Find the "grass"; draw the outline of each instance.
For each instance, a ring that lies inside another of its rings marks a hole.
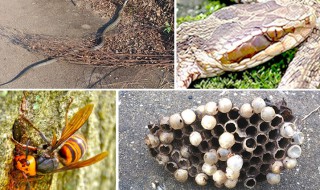
[[[241,72],[229,72],[224,74],[220,76],[203,79],[200,79],[192,83],[190,87],[193,88],[199,88],[203,89],[216,88],[220,89],[225,88],[232,88],[243,89],[247,88],[256,89],[262,88],[267,89],[276,88],[280,82],[281,78],[286,70],[288,65],[293,58],[297,49],[292,49],[282,54],[277,56],[271,60],[258,66],[248,70]],[[199,20],[204,19],[215,11],[225,6],[225,4],[222,4],[218,1],[208,1],[202,6],[205,6],[206,12],[198,15],[194,17],[189,16],[177,18],[178,25],[184,22]]]

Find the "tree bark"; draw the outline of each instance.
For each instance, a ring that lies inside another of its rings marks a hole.
[[[81,160],[85,160],[94,156],[104,151],[108,151],[109,154],[107,158],[93,165],[84,168],[42,176],[41,178],[33,177],[28,178],[32,188],[41,190],[44,189],[57,189],[66,190],[71,189],[75,190],[90,189],[115,189],[116,171],[115,172],[116,160],[116,101],[116,95],[115,91],[29,91],[26,96],[27,103],[25,116],[51,141],[54,133],[60,138],[62,129],[65,125],[65,115],[68,102],[73,99],[68,115],[69,119],[81,108],[90,103],[94,104],[94,109],[87,122],[79,131],[86,137],[88,145],[87,151]],[[0,147],[1,151],[0,164],[0,189],[6,189],[12,185],[12,171],[16,171],[13,165],[13,153],[14,145],[10,139],[12,136],[12,127],[14,122],[19,116],[19,108],[23,95],[22,91],[12,91],[8,92],[4,91],[0,93],[0,122],[1,126],[0,131]],[[26,127],[25,132],[25,136],[32,141],[30,145],[37,147],[44,142],[36,131],[31,127]],[[16,186],[23,189],[26,185],[25,179],[13,178]]]

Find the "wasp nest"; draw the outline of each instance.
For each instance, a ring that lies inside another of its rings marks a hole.
[[[221,98],[218,103],[212,102],[200,106],[195,110],[187,109],[180,113],[173,114],[169,117],[164,117],[156,124],[150,123],[148,127],[151,133],[146,136],[145,141],[150,150],[151,154],[160,164],[164,165],[166,170],[173,174],[176,180],[180,182],[184,182],[190,178],[194,179],[197,184],[202,186],[207,184],[208,180],[212,179],[216,187],[234,188],[238,182],[242,181],[247,188],[253,188],[258,182],[267,180],[271,184],[276,184],[280,182],[280,172],[285,169],[293,169],[297,164],[297,159],[301,154],[301,150],[300,146],[303,142],[304,138],[303,134],[299,131],[293,122],[294,118],[291,111],[286,105],[284,100],[275,104],[261,98],[256,98],[250,103],[243,104],[240,108],[233,106],[232,102],[226,98]]]

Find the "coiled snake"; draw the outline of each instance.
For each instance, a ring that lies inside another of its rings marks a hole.
[[[250,4],[240,4],[227,7],[216,12],[203,20],[181,24],[177,30],[177,51],[178,60],[176,84],[177,88],[187,88],[191,82],[197,79],[221,75],[225,72],[230,71],[240,71],[254,67],[267,61],[279,54],[301,44],[299,49],[289,66],[279,85],[279,88],[315,88],[319,87],[320,81],[320,25],[319,21],[320,15],[320,4],[318,0],[258,0],[260,3]]]
[[[117,26],[121,19],[121,15],[126,5],[129,0],[125,0],[123,4],[119,4],[114,14],[110,20],[100,28],[97,30],[96,37],[96,45],[90,49],[93,51],[95,51],[101,49],[105,44],[104,36],[110,31],[114,29]],[[10,80],[1,84],[0,85],[1,86],[8,84],[18,79],[32,69],[37,67],[47,65],[55,62],[59,60],[61,57],[50,57],[45,59],[31,64],[26,67],[22,70],[14,77]]]

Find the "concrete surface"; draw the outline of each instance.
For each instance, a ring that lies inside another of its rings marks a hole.
[[[167,116],[182,111],[187,108],[193,108],[211,101],[217,101],[222,97],[228,97],[238,106],[249,101],[258,96],[265,98],[266,97],[274,101],[279,101],[284,97],[297,119],[297,123],[301,128],[306,137],[306,141],[302,146],[303,154],[298,160],[298,166],[292,170],[285,170],[281,175],[281,181],[279,185],[272,186],[265,182],[257,184],[254,189],[270,189],[293,190],[301,189],[320,190],[320,158],[319,140],[320,132],[319,128],[320,110],[312,114],[302,122],[302,118],[320,105],[320,91],[272,91],[267,91],[130,91],[119,91],[119,190],[132,189],[136,190],[145,189],[152,189],[151,183],[157,180],[161,184],[166,187],[166,190],[191,189],[217,189],[211,187],[214,185],[210,182],[205,188],[201,188],[189,179],[187,183],[182,184],[176,181],[170,173],[164,170],[164,167],[159,165],[150,154],[144,142],[144,136],[150,132],[146,127],[149,121],[156,121],[162,116]],[[240,182],[236,189],[246,189]]]

